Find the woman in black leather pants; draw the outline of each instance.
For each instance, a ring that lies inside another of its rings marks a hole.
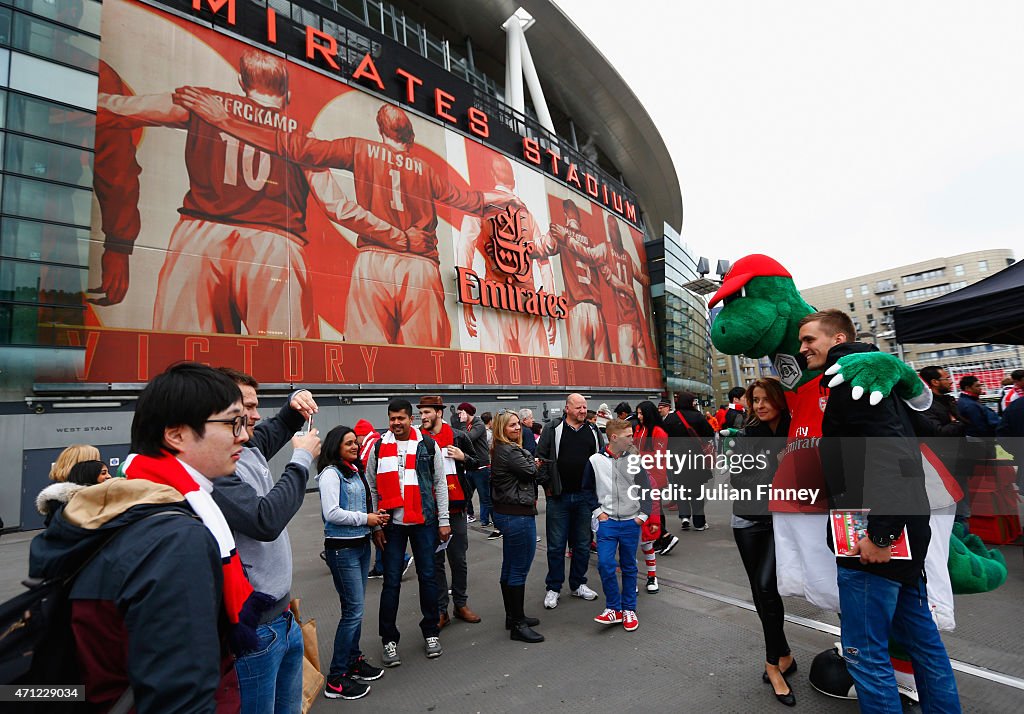
[[[757,485],[771,485],[778,463],[778,455],[786,445],[790,416],[783,390],[778,381],[773,379],[757,379],[747,388],[746,399],[751,421],[735,440],[734,453],[755,455],[754,466],[732,476],[732,486],[738,489],[749,489],[752,498],[734,501],[732,524],[734,536],[750,583],[754,603],[762,625],[766,645],[765,670],[762,676],[763,681],[772,685],[777,700],[788,706],[795,706],[795,698],[785,678],[797,669],[784,633],[784,606],[777,587],[774,535],[767,497],[758,498]]]

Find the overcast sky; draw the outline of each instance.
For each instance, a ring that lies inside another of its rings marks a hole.
[[[659,128],[673,158],[682,189],[684,209],[683,238],[702,256],[732,259],[757,251],[774,256],[792,271],[799,287],[809,287],[931,257],[1005,246],[1024,258],[1024,3],[1019,0],[949,1],[864,0],[855,3],[811,0],[555,0],[633,88]]]

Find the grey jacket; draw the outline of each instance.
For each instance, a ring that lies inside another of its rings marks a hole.
[[[473,445],[478,464],[477,468],[486,466],[490,464],[490,450],[488,440],[488,432],[486,426],[478,417],[474,416],[471,424],[469,428],[465,430],[468,434],[469,438]]]
[[[629,474],[630,459],[626,456],[614,458],[605,449],[591,456],[584,471],[582,488],[581,492],[587,496],[594,518],[604,512],[610,519],[619,521],[639,518],[645,522],[650,515],[652,508],[651,486],[648,474],[642,467],[637,466],[637,474]]]
[[[213,497],[233,531],[239,556],[249,580],[255,590],[271,594],[278,602],[262,618],[264,622],[280,614],[288,606],[292,577],[292,552],[286,526],[302,505],[313,455],[305,450],[296,450],[276,485],[267,461],[287,444],[304,422],[303,416],[286,405],[273,418],[262,420],[257,424],[253,437],[244,448],[234,475],[214,480]]]

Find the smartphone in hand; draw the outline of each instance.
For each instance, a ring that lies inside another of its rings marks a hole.
[[[313,428],[313,417],[311,416],[302,426],[297,433],[297,435],[304,436],[310,433]]]

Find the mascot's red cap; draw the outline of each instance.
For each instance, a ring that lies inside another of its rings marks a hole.
[[[709,307],[713,307],[722,300],[740,291],[751,279],[759,277],[781,277],[792,278],[792,276],[779,262],[772,258],[761,254],[752,254],[737,260],[732,266],[726,275],[720,288],[710,300]]]

